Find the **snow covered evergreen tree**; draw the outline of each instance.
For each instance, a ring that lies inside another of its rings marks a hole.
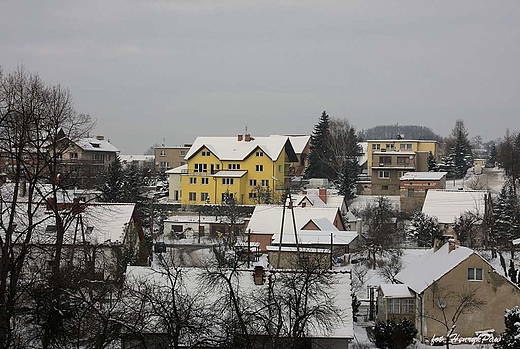
[[[466,175],[467,171],[473,164],[473,158],[471,145],[468,137],[468,133],[464,124],[464,120],[457,120],[454,128],[450,136],[447,144],[449,151],[449,153],[453,160],[454,170],[453,174],[455,178],[462,178]]]
[[[117,155],[112,164],[110,164],[107,170],[103,175],[103,184],[101,188],[102,194],[102,200],[105,202],[111,202],[113,203],[122,201],[124,197],[124,173],[119,155],[118,157]]]
[[[493,219],[494,225],[491,230],[491,240],[500,246],[509,246],[512,240],[520,237],[520,201],[514,187],[510,181],[509,181],[504,184],[493,208]]]
[[[430,151],[428,155],[428,171],[432,172],[433,171],[437,171],[438,169],[438,167],[436,159],[432,152]]]
[[[433,245],[434,238],[442,236],[442,232],[441,232],[437,218],[429,216],[425,214],[420,211],[416,211],[412,217],[412,238],[417,241],[418,247],[432,247]]]
[[[511,309],[506,311],[505,320],[504,318],[506,330],[502,333],[500,342],[493,345],[495,349],[520,349],[520,307],[516,306]]]

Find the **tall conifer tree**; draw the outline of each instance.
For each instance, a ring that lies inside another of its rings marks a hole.
[[[330,179],[333,178],[329,164],[331,159],[331,155],[330,150],[327,145],[327,140],[329,136],[330,129],[330,119],[325,110],[323,112],[318,122],[315,126],[311,137],[311,141],[309,159],[309,165],[306,170],[305,175],[306,178],[326,178]]]

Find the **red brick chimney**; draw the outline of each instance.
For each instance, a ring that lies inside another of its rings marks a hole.
[[[250,142],[251,140],[251,135],[249,134],[245,134],[245,140],[246,142]]]
[[[239,138],[236,140],[241,141],[243,140],[243,135],[241,134],[239,134],[237,138]]]
[[[319,196],[321,200],[325,203],[327,203],[327,189],[325,188],[319,188]]]
[[[301,207],[304,208],[306,207],[306,203],[304,200],[301,204]]]

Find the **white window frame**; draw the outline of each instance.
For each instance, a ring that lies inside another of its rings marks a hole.
[[[263,172],[263,165],[259,164],[258,164],[255,166],[256,172]]]
[[[199,173],[207,173],[207,164],[203,163],[195,163],[194,166],[194,172]]]
[[[201,184],[204,185],[208,185],[209,183],[209,178],[205,177],[202,177],[201,180]]]
[[[479,267],[472,267],[468,268],[468,281],[483,281],[483,268]],[[479,276],[479,272],[480,274],[480,279]]]
[[[267,179],[262,179],[261,182],[261,186],[264,187],[269,187],[269,180]]]
[[[195,177],[190,177],[189,179],[190,185],[194,185],[197,184],[197,178]]]
[[[204,202],[208,201],[209,197],[209,193],[205,192],[201,192],[200,195],[201,193],[201,201]]]
[[[257,151],[256,153],[256,157],[263,157],[264,153],[261,151]]]
[[[198,193],[194,192],[189,192],[189,195],[188,200],[191,201],[195,201],[197,200],[196,198],[196,194]]]
[[[258,186],[257,185],[257,180],[255,179],[250,179],[249,182],[249,186],[254,187]]]

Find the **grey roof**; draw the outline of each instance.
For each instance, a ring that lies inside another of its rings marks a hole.
[[[112,152],[119,153],[121,151],[106,140],[99,140],[96,138],[82,138],[75,141],[74,143],[81,148],[86,151]]]

